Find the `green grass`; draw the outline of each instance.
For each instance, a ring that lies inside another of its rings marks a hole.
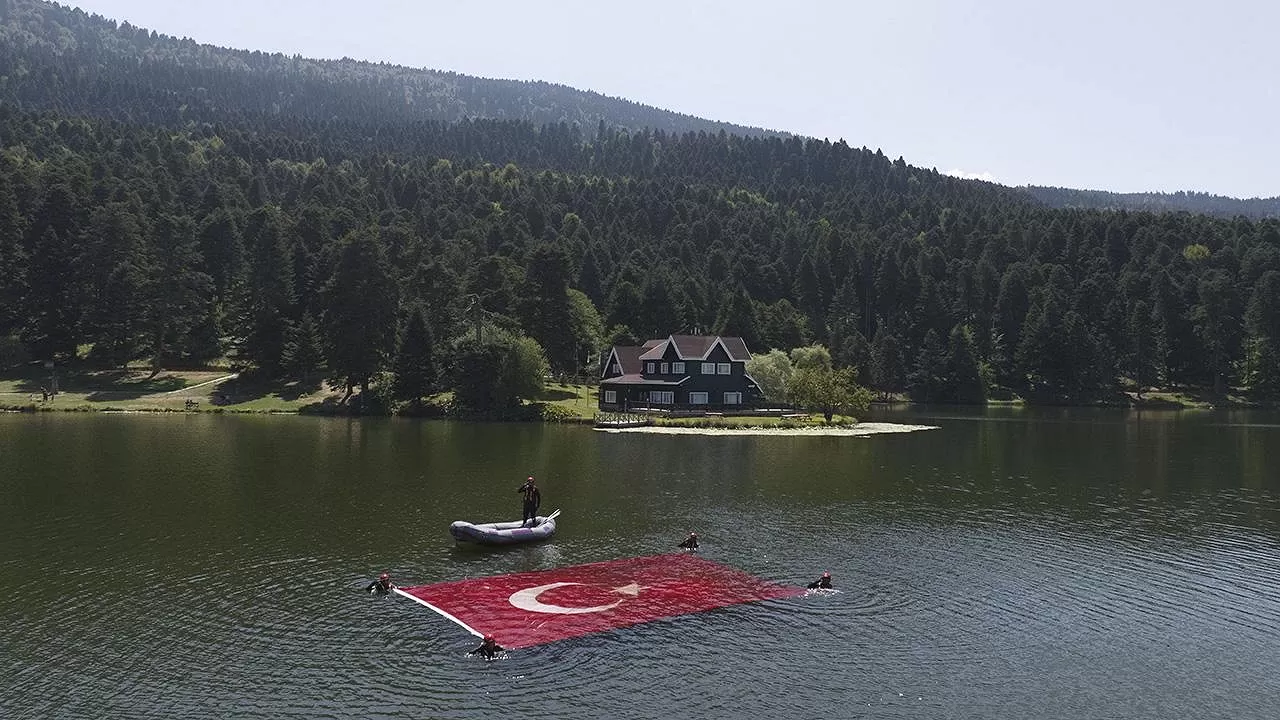
[[[589,419],[594,417],[598,410],[595,386],[558,383],[547,383],[537,402],[559,408],[564,408],[561,412],[572,418],[581,419]]]
[[[0,377],[0,409],[19,410],[74,410],[155,412],[188,411],[188,400],[196,403],[190,408],[198,411],[249,412],[298,412],[304,409],[336,404],[340,391],[321,385],[309,388],[299,388],[295,385],[252,385],[235,378],[227,379],[231,373],[221,370],[163,371],[153,376],[149,370],[129,368],[124,370],[83,371],[59,372],[59,394],[46,402],[42,401],[41,389],[51,385],[48,375],[43,373],[25,373]]]
[[[0,410],[58,410],[164,412],[327,413],[344,413],[347,408],[339,403],[345,391],[317,381],[309,384],[262,382],[244,377],[229,377],[233,373],[220,369],[181,371],[162,371],[153,377],[149,369],[132,367],[125,369],[59,372],[59,394],[47,402],[41,402],[41,388],[50,386],[50,377],[43,371],[0,375]],[[535,402],[546,409],[540,415],[561,420],[590,420],[597,411],[595,386],[549,382]],[[451,396],[444,394],[429,399],[429,405],[446,406]],[[195,402],[189,409],[188,400]]]

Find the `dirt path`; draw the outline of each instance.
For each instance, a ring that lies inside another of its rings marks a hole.
[[[171,391],[168,391],[161,394],[170,395],[182,393],[209,385],[221,383],[239,377],[238,373],[233,373],[224,376],[186,387]]]

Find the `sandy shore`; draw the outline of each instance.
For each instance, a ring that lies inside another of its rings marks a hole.
[[[596,428],[596,430],[613,433],[640,433],[702,435],[751,435],[774,436],[865,436],[892,433],[903,433],[927,430],[940,429],[936,426],[899,424],[893,423],[861,423],[852,427],[760,428],[712,428],[647,426],[628,428]]]

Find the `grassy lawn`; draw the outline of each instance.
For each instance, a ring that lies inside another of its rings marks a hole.
[[[148,411],[220,410],[230,412],[296,412],[305,407],[336,401],[342,393],[323,385],[303,389],[293,385],[255,386],[241,382],[235,374],[225,370],[163,371],[154,375],[147,369],[124,369],[103,371],[61,372],[58,379],[59,394],[42,402],[42,389],[50,386],[50,378],[44,372],[7,375],[0,378],[0,409],[51,410]]]
[[[345,391],[320,382],[288,384],[256,382],[222,369],[179,371],[166,370],[154,375],[145,367],[96,371],[59,371],[59,395],[42,402],[42,389],[51,385],[47,371],[38,370],[0,375],[0,409],[23,410],[161,411],[212,411],[258,413],[283,413],[341,411],[340,401]],[[575,419],[591,419],[597,412],[594,386],[548,383],[536,402],[557,408],[560,416]],[[448,394],[430,399],[435,404],[447,403]]]
[[[544,404],[563,408],[571,417],[586,419],[593,418],[598,410],[597,405],[596,390],[595,386],[555,383],[547,383],[542,394],[537,401]]]

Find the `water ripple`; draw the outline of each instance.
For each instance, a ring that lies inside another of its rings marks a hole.
[[[818,712],[839,717],[1272,717],[1280,694],[1273,672],[1280,621],[1280,496],[1267,487],[1226,487],[1094,478],[1082,452],[1040,463],[1061,434],[1100,432],[1066,415],[1043,435],[1024,436],[1025,423],[1000,423],[1018,442],[934,447],[952,433],[991,429],[967,420],[931,434],[855,443],[775,439],[650,440],[527,427],[509,429],[512,459],[461,451],[468,437],[495,431],[474,426],[319,422],[271,426],[300,436],[305,446],[274,473],[237,473],[225,466],[184,484],[140,471],[112,485],[92,474],[39,476],[0,516],[0,715],[6,717],[480,718],[501,712],[550,718],[779,717]],[[369,596],[363,586],[384,569],[406,586],[667,552],[692,528],[703,538],[702,556],[777,582],[801,585],[830,570],[838,591],[735,606],[509,652],[490,662],[467,654],[477,639],[406,598]],[[548,476],[549,493],[572,502],[552,543],[497,551],[455,546],[444,530],[454,517],[496,518],[511,510],[509,482],[539,463],[562,471]],[[234,438],[270,459],[275,447],[255,431]],[[187,441],[175,432],[131,450],[142,455]],[[1107,432],[1150,433],[1116,420]],[[1052,474],[1080,466],[1078,483]]]

